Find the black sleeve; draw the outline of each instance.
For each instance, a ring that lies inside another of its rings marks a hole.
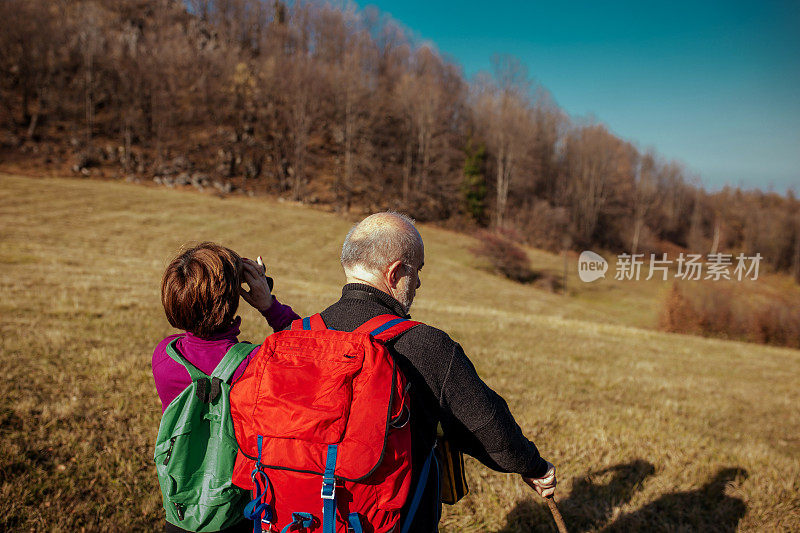
[[[527,439],[511,413],[505,400],[483,382],[460,345],[448,337],[451,347],[452,358],[442,385],[440,400],[444,432],[455,446],[497,471],[518,473],[530,477],[541,477],[547,472],[547,463],[540,455],[535,445]]]

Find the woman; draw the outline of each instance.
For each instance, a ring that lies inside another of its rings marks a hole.
[[[167,352],[170,343],[182,358],[205,374],[210,376],[229,350],[237,343],[241,319],[236,315],[240,295],[252,306],[260,312],[275,331],[286,328],[299,316],[288,306],[279,303],[272,294],[263,264],[240,258],[234,251],[210,242],[205,242],[182,252],[168,266],[162,279],[161,288],[162,302],[169,324],[185,332],[166,337],[155,347],[152,360],[152,367],[156,388],[162,404],[162,412],[193,383],[186,367]],[[235,370],[231,382],[236,381],[257,351],[253,350]],[[228,528],[223,531],[251,531],[253,522],[243,519],[239,524]],[[187,531],[167,521],[165,531]],[[164,456],[169,460],[172,449]],[[242,288],[244,282],[250,290]]]

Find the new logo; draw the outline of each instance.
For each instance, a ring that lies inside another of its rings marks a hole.
[[[605,274],[608,269],[608,263],[603,257],[596,253],[591,251],[584,251],[579,255],[578,266],[578,272],[580,279],[584,282],[591,282],[601,278],[605,278]]]

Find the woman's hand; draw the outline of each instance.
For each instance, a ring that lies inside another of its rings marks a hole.
[[[266,275],[266,270],[259,257],[259,262],[257,263],[249,259],[243,258],[242,283],[247,285],[250,290],[240,287],[240,293],[247,303],[263,314],[271,307],[274,301]]]

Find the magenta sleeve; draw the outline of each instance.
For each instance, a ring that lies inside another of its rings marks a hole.
[[[263,314],[271,328],[275,331],[280,331],[287,328],[291,325],[292,321],[302,317],[298,316],[289,305],[282,304],[275,298],[271,306]]]

